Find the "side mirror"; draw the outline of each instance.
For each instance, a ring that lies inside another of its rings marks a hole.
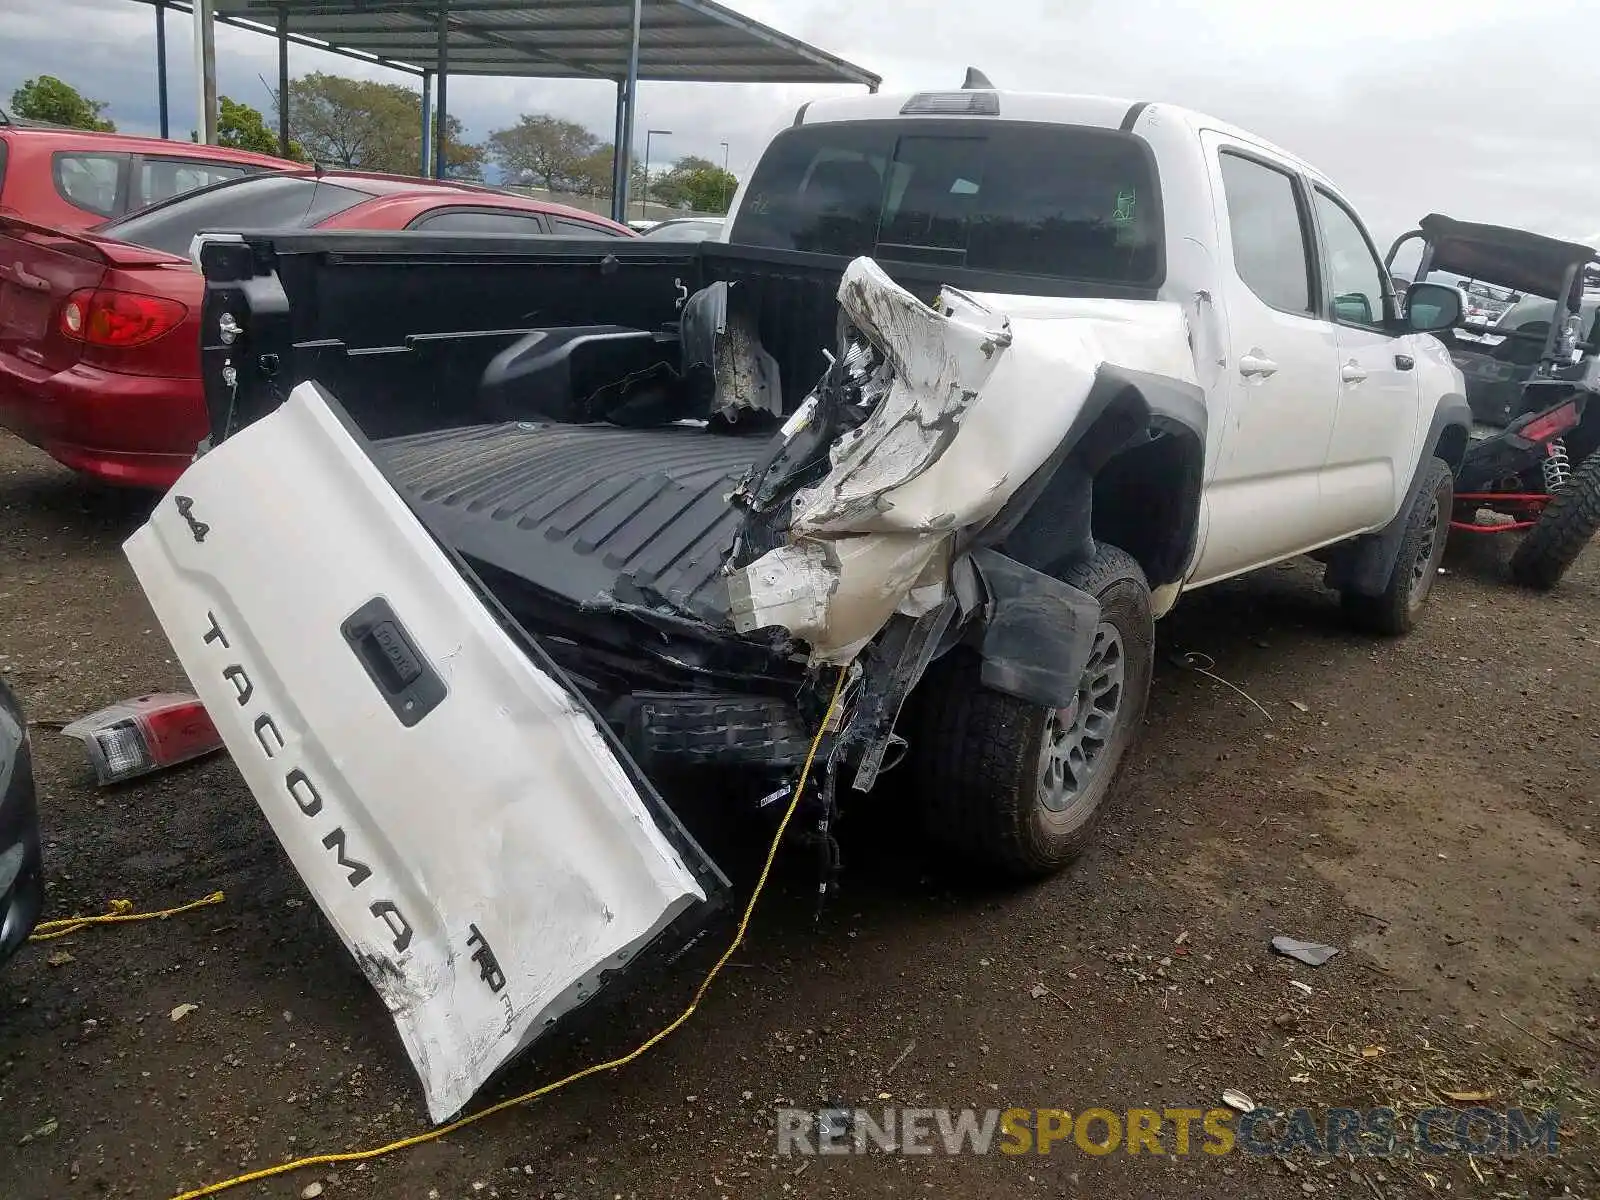
[[[1431,283],[1415,283],[1407,289],[1405,300],[1405,324],[1412,332],[1434,332],[1451,328],[1461,323],[1463,316],[1461,294],[1457,288]]]

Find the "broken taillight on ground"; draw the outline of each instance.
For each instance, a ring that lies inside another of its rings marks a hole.
[[[84,742],[99,785],[111,784],[186,762],[222,748],[222,740],[199,698],[189,694],[167,693],[141,696],[109,706],[64,726],[61,733]]]

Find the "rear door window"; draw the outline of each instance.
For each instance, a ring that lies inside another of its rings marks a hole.
[[[113,216],[122,209],[122,199],[125,194],[129,155],[101,152],[60,151],[52,155],[52,171],[56,191],[63,200],[80,209],[103,216]]]
[[[1236,274],[1268,306],[1287,313],[1308,314],[1313,313],[1307,228],[1293,178],[1286,172],[1239,154],[1222,152],[1220,160]]]
[[[179,255],[187,255],[194,235],[205,230],[227,232],[284,228],[309,228],[370,198],[370,194],[353,188],[324,182],[312,176],[267,173],[250,176],[192,192],[99,227],[99,232],[130,242]]]
[[[1163,279],[1163,232],[1154,160],[1140,138],[1114,130],[1077,126],[995,122],[915,120],[805,125],[778,135],[758,165],[729,237],[735,243],[844,255],[873,254],[887,260],[933,263],[970,271],[1057,277],[1093,283],[1154,287]]]
[[[242,165],[218,163],[192,159],[172,159],[140,156],[129,208],[142,208],[226,180],[238,178],[246,174],[248,169]]]

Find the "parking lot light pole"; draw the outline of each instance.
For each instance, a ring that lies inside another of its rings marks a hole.
[[[644,177],[641,198],[641,219],[648,219],[647,206],[649,194],[650,178],[651,139],[655,136],[671,136],[673,131],[663,130],[647,130],[644,163]]]
[[[729,142],[724,140],[720,144],[724,152],[723,169],[725,175],[730,173],[728,169],[729,164],[730,146]],[[723,208],[725,214],[731,202],[732,197],[731,194],[725,194],[723,198]]]

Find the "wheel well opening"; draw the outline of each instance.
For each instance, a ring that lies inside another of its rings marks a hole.
[[[1099,470],[1093,479],[1091,527],[1094,539],[1118,546],[1138,560],[1152,588],[1182,580],[1196,543],[1203,474],[1203,449],[1197,437],[1186,429],[1166,429],[1153,425],[1149,439],[1112,456]]]

